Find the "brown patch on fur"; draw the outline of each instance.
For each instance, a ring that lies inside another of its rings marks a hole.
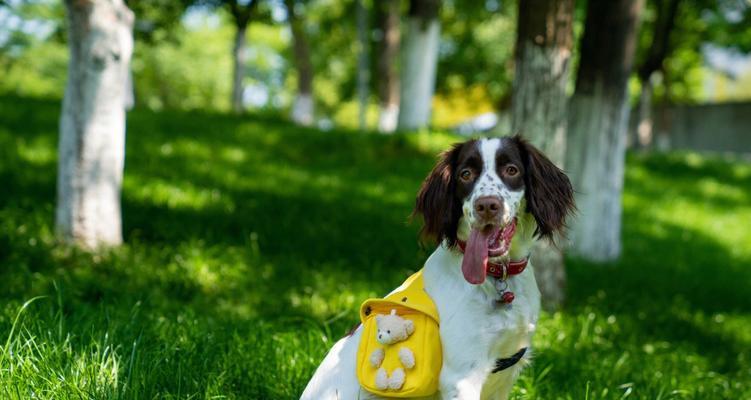
[[[440,154],[437,164],[423,182],[416,199],[415,208],[412,214],[413,218],[418,215],[422,215],[424,223],[420,233],[423,240],[440,242],[445,239],[450,247],[456,244],[458,223],[462,215],[461,202],[456,195],[456,170],[462,150],[470,147],[477,142],[473,140],[467,142],[454,144],[450,149]]]
[[[519,147],[524,165],[525,196],[527,211],[531,213],[537,222],[536,234],[541,237],[551,239],[554,232],[562,230],[566,225],[566,218],[575,211],[574,196],[572,186],[566,174],[541,152],[517,134],[512,138]]]
[[[465,142],[454,144],[450,149],[440,154],[437,164],[423,182],[417,196],[412,218],[421,214],[424,222],[420,234],[423,241],[434,241],[439,243],[445,239],[449,247],[456,245],[458,224],[462,214],[462,201],[472,191],[476,181],[462,182],[458,177],[459,169],[469,168],[478,177],[482,172],[482,162],[476,139]],[[562,230],[565,226],[566,217],[575,210],[572,186],[567,176],[539,150],[518,135],[506,140],[507,147],[501,149],[497,163],[497,168],[501,168],[508,162],[519,164],[521,173],[519,178],[501,178],[507,186],[515,190],[521,189],[522,181],[525,188],[526,211],[532,214],[537,224],[535,234],[551,240],[554,232]]]

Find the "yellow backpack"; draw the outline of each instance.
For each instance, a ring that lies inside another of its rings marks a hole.
[[[406,398],[428,396],[437,392],[442,361],[442,351],[439,330],[439,316],[434,303],[424,289],[422,269],[411,276],[393,293],[382,299],[375,298],[366,300],[360,308],[360,316],[363,327],[363,331],[357,354],[357,375],[362,387],[372,393],[386,397]],[[376,383],[376,375],[379,368],[374,367],[370,360],[374,350],[383,349],[385,355],[380,365],[390,374],[398,368],[403,367],[398,354],[402,347],[410,349],[414,356],[414,367],[404,369],[405,377],[403,385],[398,389],[379,389]],[[412,321],[415,330],[404,340],[390,345],[382,345],[376,340],[377,332],[376,316],[393,314]]]

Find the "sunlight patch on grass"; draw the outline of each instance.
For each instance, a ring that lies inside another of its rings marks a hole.
[[[225,147],[221,149],[221,156],[223,160],[228,161],[232,163],[241,163],[246,161],[247,157],[246,152],[242,149],[234,147]]]
[[[431,154],[435,154],[445,150],[452,144],[462,141],[454,135],[440,132],[431,132],[423,131],[412,135],[405,137],[422,152]]]
[[[177,182],[172,182],[156,178],[136,180],[127,175],[124,183],[124,191],[125,195],[141,202],[156,205],[163,205],[171,209],[185,209],[200,210],[212,207],[217,207],[224,210],[231,211],[235,209],[235,205],[232,199],[224,195],[219,188],[203,188],[195,186],[187,181]]]
[[[129,112],[124,195],[124,246],[95,255],[58,245],[54,237],[55,166],[52,160],[60,102],[0,98],[0,173],[12,189],[0,194],[0,279],[7,289],[0,292],[0,347],[10,338],[11,345],[0,351],[0,399],[160,398],[295,399],[328,349],[358,321],[357,309],[363,300],[388,293],[424,262],[430,250],[417,248],[417,224],[405,225],[418,187],[432,166],[437,153],[459,138],[446,133],[381,135],[339,130],[320,132],[260,116]],[[751,219],[751,164],[736,160],[679,153],[669,154],[629,155],[624,187],[623,259],[605,266],[567,258],[567,304],[561,312],[541,315],[534,341],[534,362],[523,374],[511,397],[516,400],[556,399],[751,399],[751,310],[748,305],[751,257],[748,223]],[[30,306],[10,336],[16,312],[24,301],[38,295],[48,296]],[[24,156],[16,154],[17,132],[23,132]]]
[[[724,183],[712,178],[703,178],[696,181],[696,188],[702,196],[710,199],[722,196],[721,197],[728,200],[740,202],[748,202],[748,197],[746,191],[738,187],[725,183]]]
[[[56,147],[47,137],[37,137],[30,140],[18,139],[17,138],[16,143],[18,154],[25,161],[37,166],[43,166],[52,164],[57,160]]]
[[[289,293],[289,304],[303,315],[309,315],[320,320],[335,320],[345,317],[351,318],[354,311],[358,309],[363,300],[368,297],[373,297],[364,288],[353,285],[347,285],[341,280],[331,275],[318,271],[311,271],[306,274],[307,278],[303,286]]]

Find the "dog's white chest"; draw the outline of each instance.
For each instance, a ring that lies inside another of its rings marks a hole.
[[[440,333],[443,346],[444,360],[441,380],[466,381],[480,387],[497,384],[501,376],[490,373],[497,359],[510,357],[521,349],[530,346],[539,313],[539,293],[531,268],[519,275],[508,280],[508,290],[514,291],[515,299],[511,305],[497,304],[498,292],[491,281],[478,285],[468,284],[462,277],[460,269],[461,257],[440,246],[428,260],[425,267],[425,288],[436,304],[440,318]]]

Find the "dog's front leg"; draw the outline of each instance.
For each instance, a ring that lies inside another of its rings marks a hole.
[[[482,388],[486,374],[484,372],[476,370],[472,371],[468,374],[465,369],[453,370],[445,365],[441,372],[440,386],[441,388],[441,400],[480,400]],[[458,371],[462,371],[461,375]]]

